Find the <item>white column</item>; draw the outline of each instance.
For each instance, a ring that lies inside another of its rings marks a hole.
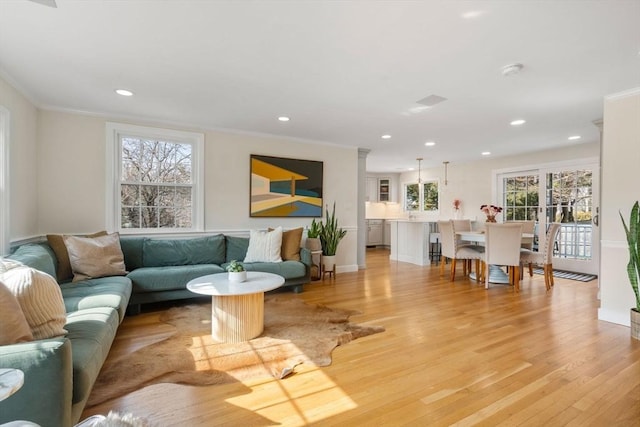
[[[366,215],[366,208],[365,204],[366,200],[366,159],[370,151],[369,149],[358,148],[358,178],[357,192],[358,196],[357,207],[357,222],[358,226],[357,237],[357,261],[359,269],[366,269],[366,242],[367,238]]]

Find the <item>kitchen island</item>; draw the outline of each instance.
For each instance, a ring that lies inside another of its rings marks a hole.
[[[431,263],[429,247],[432,240],[435,242],[438,236],[437,231],[437,220],[411,219],[399,219],[395,220],[389,220],[391,237],[390,242],[390,259],[392,260],[410,263],[423,266]]]

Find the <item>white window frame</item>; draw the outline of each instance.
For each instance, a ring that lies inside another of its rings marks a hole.
[[[440,212],[441,190],[440,183],[439,179],[426,179],[419,181],[404,182],[402,185],[402,208],[404,212],[411,214],[415,213],[426,214],[436,214]],[[436,183],[438,187],[438,208],[435,210],[424,210],[424,183]],[[418,210],[407,210],[407,185],[418,185],[418,194],[419,198],[418,203]]]
[[[9,110],[0,105],[0,197],[0,255],[5,255],[9,253],[10,247],[10,164],[9,160],[10,136],[10,114]]]
[[[199,232],[204,231],[204,134],[199,133],[110,122],[106,122],[107,165],[106,190],[106,229],[111,232],[116,231],[128,234],[176,233]],[[173,141],[192,145],[192,178],[193,182],[192,219],[192,228],[121,228],[121,203],[120,182],[122,162],[120,141],[122,136],[134,136],[153,139]]]

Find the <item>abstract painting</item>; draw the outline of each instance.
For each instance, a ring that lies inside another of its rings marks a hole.
[[[251,177],[250,202],[250,217],[322,217],[323,162],[258,155],[251,155],[250,162]]]

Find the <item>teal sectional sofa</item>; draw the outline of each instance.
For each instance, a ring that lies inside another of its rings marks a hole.
[[[0,423],[16,420],[32,421],[44,427],[70,427],[79,420],[94,383],[107,356],[119,326],[127,312],[133,314],[139,312],[142,304],[197,297],[185,288],[189,280],[204,275],[224,272],[227,264],[232,260],[244,260],[250,240],[244,237],[215,235],[185,239],[160,239],[137,236],[121,236],[120,241],[128,274],[124,276],[115,276],[59,283],[68,315],[65,329],[69,332],[66,337],[0,346],[0,368],[20,368],[24,373],[24,385],[18,392],[0,403]],[[276,273],[286,278],[283,287],[290,287],[295,292],[301,292],[303,284],[310,282],[311,253],[306,249],[300,248],[300,261],[288,260],[277,263],[245,263],[246,270]],[[8,257],[56,277],[57,256],[47,242],[25,244],[18,248]]]
[[[118,327],[125,315],[132,288],[131,279],[121,276],[88,280],[60,285],[67,314],[65,329],[69,332],[64,337],[0,346],[0,368],[18,368],[24,372],[24,385],[15,394],[0,402],[0,423],[16,420],[30,421],[44,427],[66,427],[74,425],[80,417],[95,381],[112,345]],[[22,245],[9,258],[13,259],[56,277],[54,253],[46,243]]]

